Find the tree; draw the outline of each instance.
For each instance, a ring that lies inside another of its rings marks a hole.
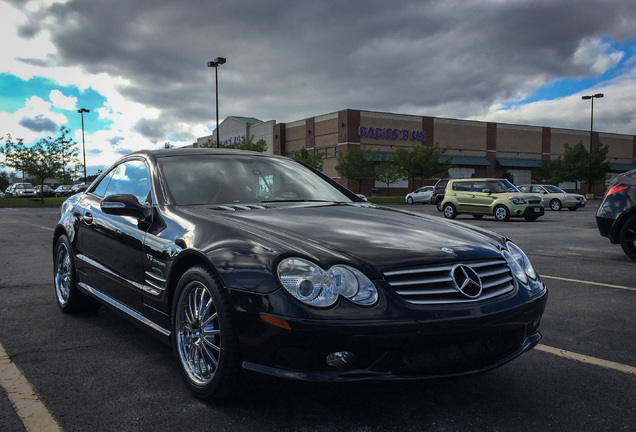
[[[0,194],[3,193],[10,184],[10,178],[8,173],[4,171],[0,171]]]
[[[306,148],[302,148],[301,150],[293,155],[292,158],[296,160],[304,163],[314,168],[319,171],[322,171],[323,167],[323,153],[316,153],[310,154]]]
[[[437,143],[432,146],[424,146],[418,145],[408,148],[400,147],[393,152],[392,158],[395,163],[401,170],[403,177],[407,177],[412,185],[416,179],[422,179],[434,177],[443,172],[447,171],[450,165],[450,162],[440,162],[440,158],[448,149],[441,149]]]
[[[607,160],[608,146],[597,143],[593,148],[591,153],[587,150],[581,140],[576,146],[570,146],[567,142],[564,146],[564,156],[549,162],[543,162],[540,171],[544,178],[558,183],[570,181],[573,182],[586,180],[592,189],[595,184],[604,182],[607,174],[610,169],[610,165]]]
[[[45,179],[53,177],[57,174],[63,166],[62,155],[69,141],[66,137],[70,130],[61,126],[59,136],[54,139],[51,137],[42,138],[30,146],[24,145],[22,138],[13,143],[10,136],[8,136],[4,146],[0,148],[5,157],[4,165],[23,172],[23,176],[28,174],[39,179],[40,186],[43,187]]]
[[[362,150],[358,147],[351,147],[345,152],[338,155],[338,163],[335,168],[339,175],[346,179],[354,180],[358,182],[358,192],[360,191],[362,179],[375,179],[374,161],[377,159],[377,152],[366,150]]]
[[[253,136],[237,143],[226,145],[219,146],[221,148],[225,148],[242,150],[260,152],[267,152],[267,142],[263,139],[258,140],[255,144],[253,141],[254,137]],[[216,148],[216,142],[211,138],[205,142],[200,145],[200,148]]]
[[[397,183],[399,181],[404,178],[402,170],[396,164],[392,162],[382,163],[376,166],[375,171],[375,179],[380,182],[386,184],[386,187],[389,188],[391,184]]]

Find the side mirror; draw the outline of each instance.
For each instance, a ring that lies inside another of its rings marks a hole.
[[[127,216],[142,220],[146,218],[149,214],[149,209],[146,207],[140,204],[135,196],[131,194],[115,194],[107,196],[103,199],[100,205],[101,210],[105,213],[108,214],[120,216]]]

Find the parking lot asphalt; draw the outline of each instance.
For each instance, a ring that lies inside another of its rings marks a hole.
[[[546,212],[538,221],[513,220],[503,223],[487,217],[477,221],[469,216],[459,216],[456,221],[486,228],[508,236],[524,249],[547,285],[550,297],[541,327],[544,338],[536,349],[497,369],[481,375],[457,379],[404,382],[369,382],[341,385],[316,385],[252,376],[244,396],[223,404],[205,403],[191,396],[182,382],[171,349],[103,307],[95,314],[72,316],[61,314],[55,302],[52,275],[51,241],[58,209],[0,209],[0,349],[0,385],[0,430],[12,432],[57,427],[64,431],[184,431],[188,430],[253,431],[619,431],[636,430],[636,334],[633,321],[636,304],[636,265],[623,254],[620,247],[599,236],[594,219],[595,210],[593,201],[587,208],[577,211]],[[443,217],[432,205],[402,205],[399,209]],[[33,394],[21,394],[18,384],[29,384]],[[19,377],[11,380],[6,378],[14,365]]]

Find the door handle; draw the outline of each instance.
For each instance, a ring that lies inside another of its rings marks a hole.
[[[87,224],[87,225],[91,225],[93,221],[93,217],[91,213],[89,212],[88,212],[84,214],[82,218],[83,222]]]

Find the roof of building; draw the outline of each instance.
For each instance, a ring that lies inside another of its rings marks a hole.
[[[229,116],[229,117],[237,120],[244,123],[252,125],[253,124],[262,123],[262,120],[256,119],[258,118],[249,117],[233,116]]]

